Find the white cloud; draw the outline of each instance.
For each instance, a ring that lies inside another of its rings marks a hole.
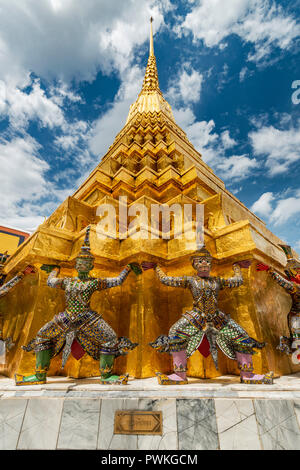
[[[275,226],[284,224],[293,217],[300,214],[300,197],[288,197],[290,198],[280,199],[278,202],[270,218],[270,220]]]
[[[30,222],[27,217],[25,221],[22,207],[17,204],[26,201],[31,201],[47,194],[47,183],[45,178],[45,174],[49,168],[48,164],[38,157],[38,151],[40,147],[36,141],[28,136],[25,138],[17,138],[9,142],[1,140],[0,145],[0,163],[1,167],[0,180],[1,193],[0,204],[0,211],[2,220],[4,225],[8,224],[14,226],[15,221],[18,227],[22,228]],[[35,225],[41,221],[41,217],[33,213],[30,217]]]
[[[199,102],[203,80],[203,75],[198,72],[191,67],[190,64],[184,64],[181,70],[177,79],[172,78],[171,83],[176,83],[176,85],[170,86],[165,97],[174,103],[180,103],[182,102],[187,104],[191,103],[195,103]]]
[[[261,165],[254,159],[249,158],[247,155],[234,155],[229,157],[221,159],[217,166],[221,172],[222,178],[226,179],[239,180],[244,179],[250,176],[252,170],[257,168]]]
[[[249,69],[248,67],[243,67],[240,72],[239,74],[239,78],[240,82],[244,82],[246,78],[252,76],[254,73],[254,71]]]
[[[68,85],[60,80],[57,86],[50,86],[49,92],[52,100],[54,102],[58,105],[61,106],[63,105],[65,100],[68,100],[73,103],[83,103],[83,100],[81,96],[73,92],[68,86]]]
[[[287,197],[283,197],[279,194],[274,195],[272,192],[267,192],[262,194],[258,200],[252,205],[251,210],[256,213],[266,218],[269,223],[273,224],[274,228],[275,227],[282,225],[296,217],[298,219],[300,212],[300,190],[294,191],[294,195]]]
[[[227,129],[226,131],[222,132],[221,137],[224,148],[227,149],[234,147],[237,143],[235,140],[230,137],[229,132]]]
[[[262,194],[258,200],[252,205],[251,210],[255,213],[269,219],[273,210],[272,204],[275,198],[274,197],[272,192],[267,192]]]
[[[63,129],[64,133],[61,135],[56,137],[53,143],[64,150],[68,150],[75,149],[79,147],[80,141],[86,141],[89,136],[88,129],[89,131],[89,124],[85,121],[79,120],[72,123],[64,123]]]
[[[249,136],[255,155],[260,156],[264,156],[266,159],[265,163],[271,177],[272,176],[287,172],[292,164],[300,160],[300,120],[295,127],[289,124],[289,128],[285,130],[278,129],[272,126],[264,126],[255,131],[251,132]]]
[[[230,135],[228,129],[219,134],[215,132],[215,123],[213,120],[207,121],[197,121],[195,116],[190,107],[185,108],[173,109],[174,116],[176,121],[185,131],[190,141],[201,154],[204,161],[210,165],[216,172],[221,174],[224,179],[230,182],[246,179],[256,169],[260,167],[260,163],[257,160],[246,155],[237,155],[227,156],[226,151],[238,144]]]
[[[155,0],[133,0],[129,2],[122,0],[115,0],[111,2],[104,0],[70,0],[62,1],[45,0],[41,1],[33,0],[1,0],[0,29],[0,78],[6,82],[10,82],[12,86],[23,84],[24,77],[28,71],[33,72],[40,77],[48,79],[59,78],[66,82],[74,78],[78,81],[83,80],[93,80],[100,69],[105,73],[109,73],[114,69],[121,72],[126,67],[132,56],[135,46],[140,45],[148,38],[148,29],[149,19],[151,15],[155,18],[155,32],[163,25],[163,13],[171,8],[170,2]]]
[[[202,39],[207,47],[222,46],[225,38],[231,34],[235,34],[240,35],[241,39],[254,45],[254,52],[247,58],[252,61],[259,61],[269,55],[273,47],[278,47],[282,49],[286,49],[290,48],[294,40],[300,33],[300,28],[296,21],[292,16],[285,13],[283,8],[273,1],[259,0],[196,0],[192,9],[185,18],[182,24],[177,26],[176,30],[179,34],[191,32],[195,40]]]
[[[33,139],[28,136],[25,138],[16,138],[9,142],[5,141],[1,141],[0,146],[0,160],[1,164],[0,185],[3,192],[1,196],[0,204],[6,204],[7,200],[15,202],[21,198],[31,197],[33,198],[38,194],[42,193],[46,187],[45,181],[43,175],[49,168],[48,164],[44,161],[38,158],[39,144]]]
[[[47,173],[50,168],[48,164],[40,158],[39,154],[40,146],[35,139],[25,134],[23,138],[19,137],[14,138],[10,141],[0,140],[0,163],[1,167],[0,178],[1,195],[0,202],[1,225],[8,226],[31,232],[44,220],[71,191],[68,189],[62,190],[57,188],[49,179]]]
[[[18,129],[27,127],[30,120],[38,120],[41,126],[51,128],[64,125],[65,121],[63,113],[60,107],[55,102],[46,96],[45,92],[41,89],[39,80],[37,79],[32,82],[27,83],[27,87],[31,85],[31,91],[28,93],[17,87],[12,87],[4,82],[0,82],[2,100],[1,99],[0,110],[2,107],[2,118],[5,114],[9,119],[11,127]]]

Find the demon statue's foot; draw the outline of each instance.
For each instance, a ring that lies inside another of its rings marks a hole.
[[[19,374],[15,374],[15,382],[17,386],[28,385],[36,385],[45,384],[46,380],[47,372],[49,369],[51,357],[51,349],[46,349],[48,350],[43,350],[36,353],[36,367],[34,375],[26,376]]]
[[[257,374],[243,373],[242,371],[240,379],[241,383],[250,384],[264,384],[269,385],[273,384],[273,379],[274,373],[271,371],[264,375]]]
[[[117,384],[118,385],[125,385],[129,382],[128,381],[129,374],[125,374],[123,375],[119,375],[121,376],[115,375],[108,376],[106,377],[104,376],[100,378],[100,384],[107,385]]]
[[[128,381],[128,378],[129,374],[117,375],[112,374],[115,356],[111,354],[101,354],[100,359],[100,373],[101,375],[100,380],[100,384],[108,385],[117,384],[126,385]]]
[[[284,336],[281,336],[280,338],[280,342],[276,349],[280,350],[280,351],[285,353],[289,356],[292,352],[291,346],[292,342],[292,338]]]
[[[236,352],[236,356],[238,364],[240,371],[240,379],[241,383],[250,384],[273,384],[273,372],[268,372],[266,375],[256,374],[253,371],[253,365],[252,354],[246,353]]]
[[[36,385],[45,384],[46,382],[46,372],[44,373],[37,373],[33,375],[27,376],[26,376],[19,374],[15,374],[15,382],[17,386],[28,385]]]
[[[156,375],[158,379],[158,383],[161,385],[183,385],[188,383],[187,379],[185,377],[185,379],[176,374],[166,375],[160,372],[156,372]]]

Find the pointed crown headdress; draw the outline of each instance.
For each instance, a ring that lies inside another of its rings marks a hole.
[[[211,263],[213,258],[209,251],[206,248],[204,244],[201,248],[196,251],[194,255],[192,255],[190,259],[191,259],[192,263],[196,260],[201,260],[205,259],[209,262]]]
[[[282,249],[286,255],[287,259],[287,266],[286,264],[287,271],[292,270],[292,271],[296,269],[298,270],[300,267],[300,261],[294,257],[292,251],[291,246],[287,245],[279,245]],[[293,271],[292,274],[294,274]]]
[[[76,259],[80,259],[93,260],[94,258],[93,254],[91,253],[90,246],[90,226],[88,226],[86,230],[86,232],[83,244],[81,247],[80,253],[77,255]]]

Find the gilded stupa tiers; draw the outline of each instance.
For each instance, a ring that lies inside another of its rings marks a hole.
[[[68,197],[36,231],[33,235],[22,244],[10,258],[4,268],[8,280],[30,263],[37,269],[36,275],[28,277],[4,298],[0,299],[1,327],[4,337],[11,337],[15,346],[7,352],[8,363],[0,367],[0,373],[12,376],[17,371],[22,374],[30,373],[34,366],[34,356],[21,350],[21,346],[34,338],[38,330],[57,313],[64,310],[64,295],[46,285],[47,274],[39,269],[42,264],[60,264],[62,276],[75,276],[75,259],[83,242],[86,226],[90,226],[91,250],[95,258],[95,268],[91,274],[97,277],[115,276],[128,262],[154,261],[173,275],[194,274],[189,260],[194,249],[185,238],[134,239],[118,235],[119,223],[117,219],[117,237],[112,235],[102,240],[96,235],[100,218],[98,207],[104,204],[110,204],[117,208],[120,196],[126,197],[128,209],[132,210],[139,202],[149,209],[152,204],[190,204],[194,207],[201,205],[204,209],[204,229],[205,243],[213,257],[214,276],[231,277],[233,262],[248,259],[254,260],[241,288],[227,295],[220,294],[220,309],[225,313],[230,312],[234,320],[243,326],[251,336],[268,343],[266,348],[253,357],[255,370],[263,373],[271,369],[280,375],[300,370],[291,364],[289,358],[276,350],[278,338],[287,331],[286,316],[290,307],[290,298],[264,273],[256,273],[255,260],[271,265],[282,274],[287,259],[278,244],[284,243],[266,228],[265,224],[240,201],[226,189],[225,184],[202,159],[201,155],[189,141],[185,132],[175,122],[171,108],[160,91],[154,49],[151,21],[150,40],[150,52],[142,89],[135,103],[131,106],[126,123],[104,156],[99,156],[99,164],[72,196]],[[158,370],[167,372],[170,368],[169,355],[159,355],[149,347],[149,342],[163,332],[167,333],[169,328],[191,304],[190,292],[172,288],[162,288],[153,271],[148,271],[137,278],[133,273],[129,274],[126,285],[94,294],[91,303],[92,309],[103,314],[104,318],[120,336],[129,337],[140,346],[125,358],[119,358],[116,363],[119,372],[127,371],[135,377],[151,377]],[[223,355],[219,359],[220,372],[217,372],[210,356],[206,360],[196,352],[188,363],[188,374],[198,377],[213,377],[230,373],[240,374],[235,365]],[[49,375],[61,374],[75,377],[98,376],[99,372],[98,363],[85,356],[78,361],[70,357],[63,371],[60,367],[61,358],[51,364]],[[148,230],[146,225],[140,229],[146,234]]]

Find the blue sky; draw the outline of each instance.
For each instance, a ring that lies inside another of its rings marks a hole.
[[[69,195],[74,191],[101,159],[124,124],[131,104],[140,91],[148,54],[149,18],[154,16],[155,48],[161,89],[171,105],[177,122],[184,130],[203,158],[225,182],[228,189],[265,221],[273,232],[300,252],[300,164],[300,71],[299,62],[300,40],[300,1],[248,0],[111,0],[21,0],[0,0],[0,209],[2,225],[32,231]]]

